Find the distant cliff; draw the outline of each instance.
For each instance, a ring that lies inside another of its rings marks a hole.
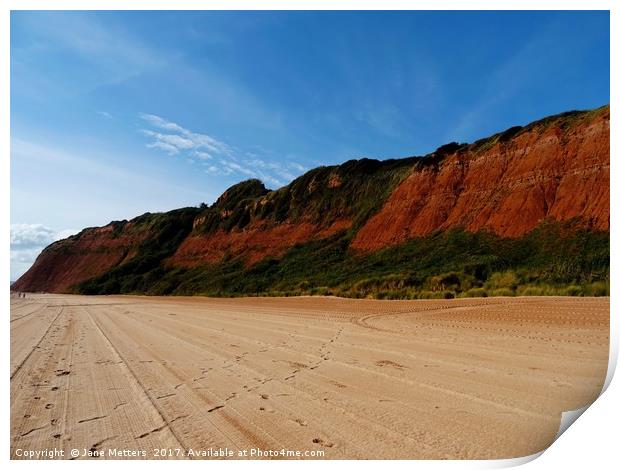
[[[599,294],[607,292],[609,275],[609,200],[610,180],[609,105],[592,111],[569,112],[511,129],[471,144],[450,143],[425,156],[383,161],[364,159],[312,170],[276,191],[267,190],[259,180],[249,180],[231,187],[211,206],[181,209],[165,213],[143,215],[130,221],[114,222],[102,228],[91,228],[46,247],[30,270],[11,286],[13,290],[59,292],[235,295],[321,293],[360,296],[399,297],[536,293]]]

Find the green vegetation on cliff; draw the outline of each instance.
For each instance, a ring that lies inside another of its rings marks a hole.
[[[309,171],[296,179],[286,186],[274,191],[267,190],[259,180],[249,180],[230,187],[211,207],[203,206],[199,216],[200,222],[196,228],[202,233],[212,233],[219,229],[227,231],[235,229],[240,230],[256,219],[278,223],[286,220],[294,223],[301,220],[327,225],[339,219],[348,218],[353,219],[353,229],[359,227],[379,208],[395,186],[408,174],[415,165],[425,164],[429,159],[412,157],[404,159],[382,161],[370,159],[351,160],[340,165],[320,167]]]
[[[359,257],[348,250],[350,235],[343,233],[330,238],[293,247],[280,259],[266,259],[248,268],[239,260],[187,269],[166,269],[163,263],[155,263],[150,250],[144,250],[149,262],[144,262],[142,253],[132,261],[75,287],[77,292],[87,294],[140,293],[152,295],[200,295],[223,296],[260,295],[334,295],[362,298],[449,298],[457,296],[568,295],[609,295],[609,234],[572,228],[567,224],[544,224],[523,238],[517,239],[501,238],[485,232],[475,233],[453,230],[410,240],[402,245]]]
[[[152,285],[157,281],[156,273],[160,270],[164,260],[173,254],[192,229],[193,220],[198,212],[197,208],[183,208],[164,213],[147,213],[132,220],[133,225],[138,229],[148,230],[149,236],[138,248],[137,254],[129,260],[114,267],[101,276],[88,280],[76,287],[77,292],[92,294],[106,294],[132,292],[142,292],[147,293]]]

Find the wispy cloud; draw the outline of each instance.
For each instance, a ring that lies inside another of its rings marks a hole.
[[[296,162],[289,162],[289,166],[294,169],[300,172],[304,172],[308,170],[308,168]]]
[[[142,113],[138,116],[146,123],[150,125],[151,129],[141,129],[141,133],[150,138],[146,147],[163,151],[170,155],[183,155],[189,163],[199,162],[205,166],[205,172],[212,175],[230,175],[235,174],[240,176],[260,179],[266,183],[278,186],[283,186],[292,180],[302,172],[307,170],[304,166],[296,162],[289,162],[283,163],[276,161],[266,160],[253,153],[240,152],[232,146],[210,135],[193,131],[160,116],[146,113]]]
[[[49,225],[74,226],[97,225],[124,218],[129,218],[146,211],[168,210],[185,205],[194,205],[204,201],[214,201],[220,193],[212,189],[200,187],[196,188],[171,178],[163,178],[156,173],[150,173],[150,166],[145,163],[137,173],[105,158],[96,151],[86,152],[78,148],[71,148],[71,143],[64,149],[44,143],[32,142],[14,135],[11,139],[12,180],[11,185],[12,198],[21,202],[25,215],[22,220],[37,220],[37,214],[42,213],[47,217],[43,222]],[[41,181],[45,181],[43,194],[41,191]],[[56,220],[62,222],[48,222]]]
[[[155,127],[162,129],[183,133],[187,131],[180,126],[175,123],[167,121],[159,116],[154,115],[145,113],[141,113],[140,117]]]
[[[170,146],[175,148],[177,152],[171,152],[175,154],[183,150],[194,150],[205,149],[217,154],[230,154],[231,150],[228,145],[206,134],[193,132],[175,123],[155,115],[142,113],[139,117],[154,127],[171,132],[163,133],[147,129],[141,130],[144,134],[154,139],[150,146],[156,148],[167,149],[170,151]],[[154,145],[162,142],[166,146]]]
[[[213,158],[214,157],[210,154],[206,152],[202,151],[195,151],[190,154],[194,157],[195,157],[202,160],[212,160]]]
[[[157,141],[147,144],[148,149],[149,148],[155,148],[160,149],[165,151],[169,154],[171,155],[175,155],[179,153],[179,151],[176,146],[172,144],[160,141]]]
[[[493,122],[493,117],[499,109],[520,95],[525,97],[531,93],[531,88],[535,86],[550,63],[559,64],[558,70],[572,65],[563,62],[569,60],[569,56],[558,56],[550,57],[539,52],[552,50],[559,37],[567,37],[566,25],[560,21],[555,21],[532,33],[522,40],[522,47],[508,55],[492,70],[486,72],[484,78],[486,82],[485,91],[477,96],[467,112],[463,114],[456,124],[445,136],[444,141],[458,140],[463,141],[471,140],[475,135],[479,133],[480,123]],[[577,44],[572,45],[576,48],[586,42],[580,38]]]
[[[44,99],[51,94],[53,96],[73,95],[91,92],[103,86],[121,83],[148,71],[165,66],[173,58],[146,44],[140,36],[133,31],[92,12],[59,12],[40,11],[36,12],[16,12],[11,18],[29,33],[28,40],[21,42],[12,49],[12,65],[22,77],[29,77],[27,82],[20,81],[15,84],[30,94],[39,96]],[[55,57],[62,50],[63,67],[69,76],[61,80],[49,77],[42,67],[50,56]],[[29,92],[35,85],[36,89]]]
[[[354,111],[353,115],[358,121],[367,125],[376,132],[391,137],[400,137],[405,131],[404,123],[405,119],[403,113],[399,107],[394,104],[387,102],[379,104],[366,101]]]

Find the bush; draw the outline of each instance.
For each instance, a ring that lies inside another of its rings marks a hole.
[[[493,296],[498,297],[503,296],[501,297],[510,296],[515,296],[515,294],[514,290],[507,288],[498,288],[500,289],[496,289],[489,291],[489,296]]]
[[[578,296],[582,295],[582,288],[579,286],[573,285],[571,285],[566,288],[566,295],[571,296]]]
[[[584,291],[585,295],[592,296],[609,296],[609,284],[601,282],[595,282],[584,286]]]
[[[517,290],[517,295],[524,296],[542,296],[547,294],[548,296],[548,290],[546,293],[541,287],[531,286],[520,286]]]
[[[306,291],[310,289],[311,288],[311,284],[309,281],[305,280],[304,280],[300,282],[299,282],[297,286],[298,289],[302,291]]]
[[[436,291],[441,291],[446,290],[450,288],[456,288],[460,287],[461,282],[458,274],[454,272],[444,273],[430,278],[429,283],[431,290]]]
[[[487,297],[488,295],[485,289],[483,288],[473,288],[463,293],[465,298],[466,297]]]
[[[499,272],[493,273],[489,279],[486,284],[488,288],[492,288],[499,289],[504,288],[513,290],[519,285],[519,280],[516,274],[512,271],[507,271],[503,272]]]
[[[418,293],[416,297],[418,299],[442,299],[443,297],[443,293],[441,292],[436,292],[424,290]]]
[[[311,289],[310,292],[311,295],[317,295],[321,296],[330,295],[329,292],[330,292],[328,288],[323,286],[321,287],[316,287]]]

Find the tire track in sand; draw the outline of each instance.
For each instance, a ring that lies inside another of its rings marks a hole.
[[[164,425],[156,428],[138,437],[141,438],[151,433],[160,431],[165,428],[168,428],[180,446],[184,451],[184,455],[189,459],[193,458],[187,454],[188,447],[184,443],[172,425],[172,424],[177,418],[170,420],[168,420],[163,412],[157,404],[156,400],[149,394],[146,388],[127,361],[117,348],[113,344],[110,339],[101,327],[98,321],[97,321],[89,311],[87,314],[112,351],[125,366],[127,371],[129,372],[138,386],[142,391],[157,413],[160,417]]]
[[[47,335],[58,318],[65,309],[61,306],[59,311],[55,318],[50,322],[50,324],[41,337],[31,350],[20,363],[10,375],[10,379],[11,381],[22,368],[26,362],[31,356],[35,350],[37,350]]]

